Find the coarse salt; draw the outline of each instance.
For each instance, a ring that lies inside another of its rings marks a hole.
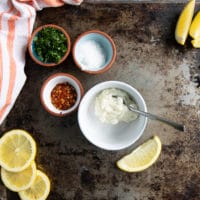
[[[82,42],[77,49],[77,58],[80,63],[82,69],[85,70],[97,70],[101,68],[105,62],[106,58],[105,54],[103,50],[103,49],[99,43],[94,40],[89,40]]]

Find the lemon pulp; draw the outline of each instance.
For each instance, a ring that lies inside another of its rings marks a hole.
[[[39,170],[37,170],[37,175],[35,179],[35,180],[31,186],[31,187],[26,190],[18,192],[19,196],[20,196],[21,200],[44,200],[48,197],[50,190],[50,181],[46,174],[42,172]]]
[[[7,188],[11,190],[16,192],[28,189],[32,184],[35,179],[36,175],[36,166],[35,162],[32,162],[32,163],[29,167],[24,170],[20,172],[10,172],[6,170],[3,167],[1,170],[1,175],[2,181]]]
[[[36,144],[34,140],[31,136],[30,134],[23,130],[17,129],[16,130],[12,130],[4,134],[0,140],[0,164],[2,167],[8,171],[14,172],[18,172],[22,171],[28,167],[35,158],[36,152]]]

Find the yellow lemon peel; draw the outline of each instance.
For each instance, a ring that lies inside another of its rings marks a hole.
[[[199,11],[194,18],[192,22],[190,27],[189,34],[193,39],[197,39],[200,40],[200,11]]]
[[[17,192],[28,189],[32,184],[35,179],[36,175],[36,166],[35,162],[32,162],[32,163],[29,167],[24,170],[20,172],[10,172],[6,170],[3,167],[1,170],[1,177],[2,181],[7,188],[15,192]]]

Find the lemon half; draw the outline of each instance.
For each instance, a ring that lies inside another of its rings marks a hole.
[[[22,171],[28,167],[30,166],[31,162],[35,159],[36,151],[36,144],[34,140],[31,136],[30,134],[23,130],[17,129],[16,130],[12,130],[4,134],[0,140],[0,164],[2,167],[8,171],[14,172],[18,172]]]
[[[18,192],[19,196],[20,196],[21,200],[44,200],[48,197],[50,190],[50,181],[46,174],[45,174],[39,170],[37,170],[37,175],[35,180],[29,189],[22,191]]]
[[[33,183],[35,179],[36,175],[36,166],[35,162],[32,162],[32,163],[29,167],[24,170],[20,172],[10,172],[6,170],[3,167],[1,170],[1,175],[2,181],[7,188],[15,192],[17,192],[28,189]]]
[[[128,172],[137,172],[142,171],[146,169],[152,165],[158,158],[160,154],[161,150],[161,143],[160,139],[156,136],[155,136],[151,139],[150,139],[138,147],[129,154],[120,159],[117,163],[117,166],[122,170]]]
[[[188,35],[189,31],[193,16],[194,12],[195,2],[195,0],[190,0],[186,5],[182,11],[179,17],[176,25],[175,34],[175,38],[178,43],[182,45],[184,45]]]

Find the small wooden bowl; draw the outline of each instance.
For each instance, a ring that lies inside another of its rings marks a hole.
[[[55,66],[60,64],[61,63],[66,59],[70,52],[71,48],[71,42],[69,34],[61,27],[53,24],[48,24],[39,27],[34,31],[29,41],[28,46],[29,53],[32,59],[38,64],[42,66],[49,67]],[[67,42],[67,50],[63,57],[58,61],[60,62],[54,63],[46,63],[41,61],[35,50],[34,43],[35,45],[34,39],[37,34],[43,29],[48,27],[51,27],[59,30],[65,35]]]

